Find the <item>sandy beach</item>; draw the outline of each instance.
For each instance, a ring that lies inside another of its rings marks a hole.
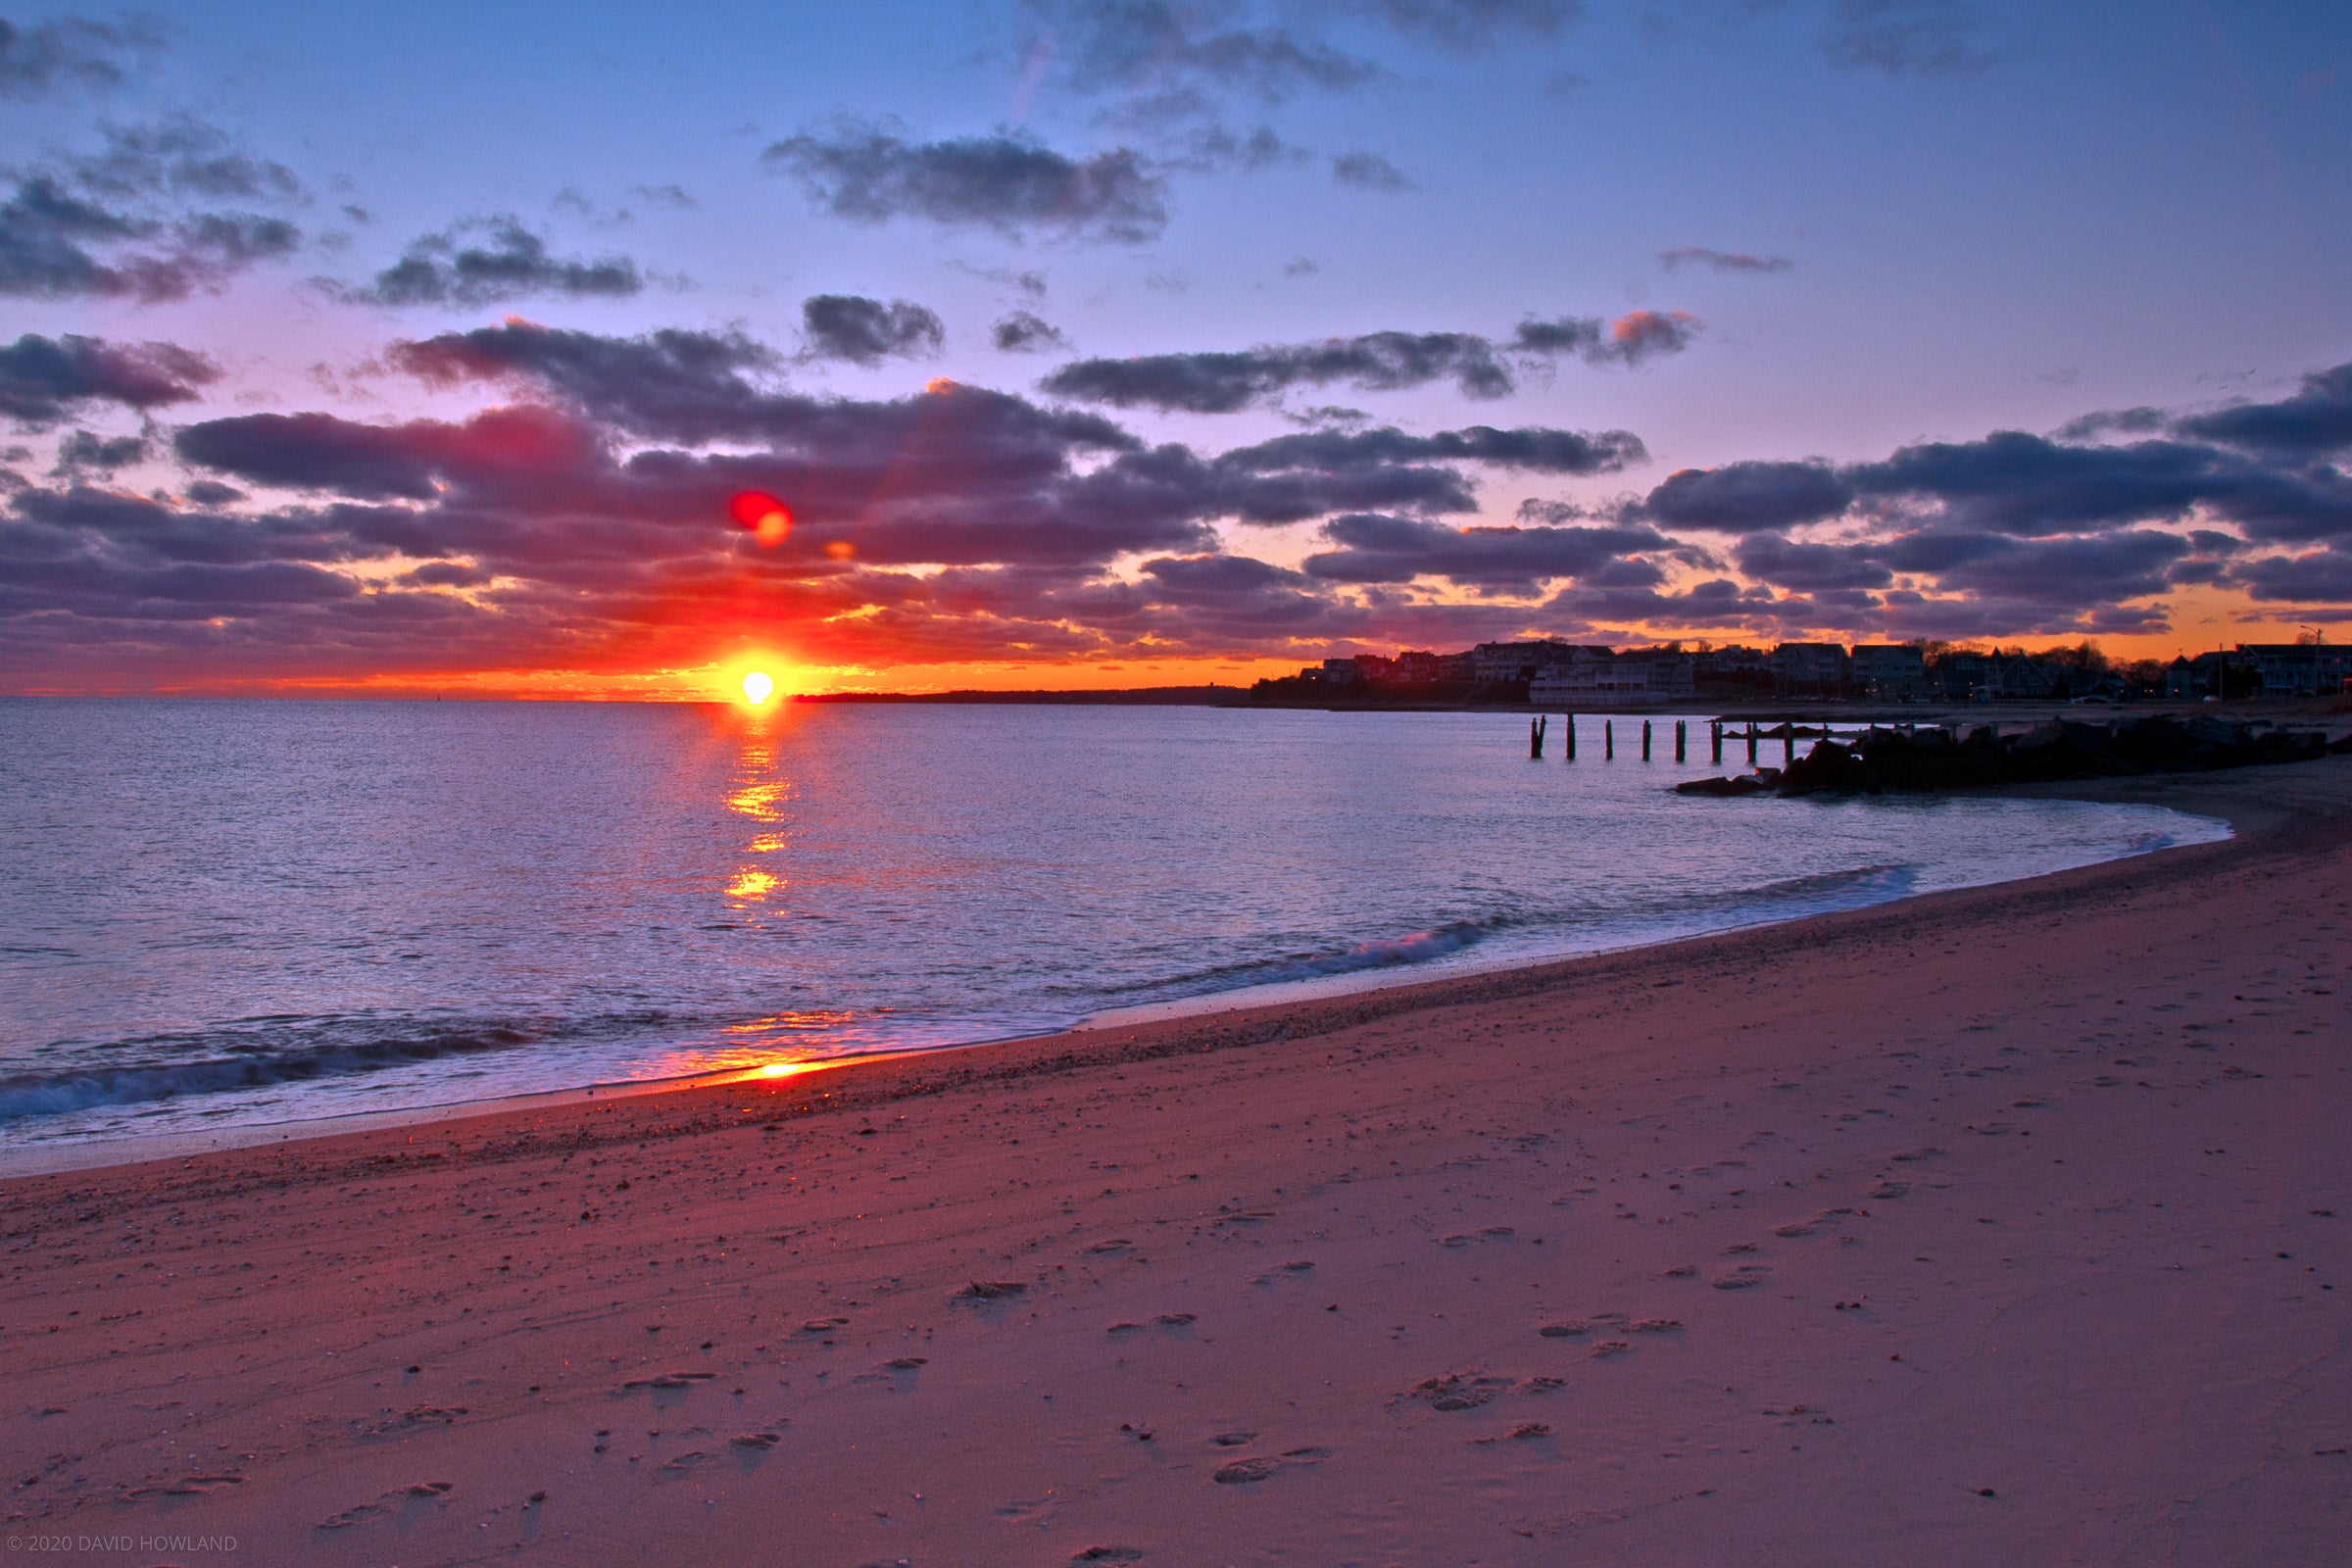
[[[2054,876],[1577,962],[709,1089],[569,1104],[0,1183],[0,1335],[11,1559],[149,1564],[2296,1564],[2340,1561],[2352,1524],[2352,1066],[2345,1054],[2352,917],[2352,758],[2097,788],[2230,818],[2239,838]]]

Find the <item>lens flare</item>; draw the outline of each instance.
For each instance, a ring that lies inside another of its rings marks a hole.
[[[764,672],[755,670],[745,674],[742,680],[742,687],[746,700],[753,706],[764,705],[775,691],[775,684],[771,676]]]
[[[791,512],[779,498],[763,491],[744,491],[735,495],[729,503],[729,514],[739,525],[754,533],[760,544],[771,547],[781,542],[789,533],[793,522]]]

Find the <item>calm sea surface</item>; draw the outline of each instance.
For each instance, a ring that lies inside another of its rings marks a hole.
[[[1102,1012],[1293,981],[1385,970],[1396,975],[1609,948],[2020,876],[2227,834],[2222,824],[2151,808],[2017,800],[1697,801],[1670,794],[1675,779],[1710,771],[1695,722],[1692,762],[1638,760],[1638,722],[1618,721],[1618,760],[1601,762],[1598,720],[1585,720],[1580,762],[1527,760],[1524,716],[1039,708],[674,706],[0,700],[0,1146],[271,1122],[1048,1031]]]

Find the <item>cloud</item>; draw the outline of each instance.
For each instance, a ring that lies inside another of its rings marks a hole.
[[[1818,42],[1829,62],[1843,69],[1873,70],[1889,76],[1966,77],[1982,74],[1999,61],[1999,54],[1976,47],[1970,38],[1978,23],[1975,9],[1959,0],[1837,0]]]
[[[1302,564],[1308,576],[1324,581],[1362,584],[1405,584],[1422,577],[1439,577],[1477,589],[1534,594],[1544,581],[1582,577],[1613,567],[1623,556],[1669,548],[1672,542],[1650,529],[1635,527],[1456,527],[1424,519],[1372,514],[1349,514],[1328,520],[1320,532],[1336,548],[1309,556]]]
[[[1791,270],[1794,265],[1790,260],[1778,256],[1763,257],[1747,253],[1722,251],[1703,246],[1688,246],[1661,252],[1659,260],[1670,272],[1684,266],[1703,266],[1718,271],[1752,272],[1774,272]]]
[[[123,344],[69,333],[53,339],[28,333],[0,348],[0,416],[33,428],[56,424],[91,403],[111,403],[142,411],[197,398],[202,388],[220,379],[220,368],[203,355],[168,342]]]
[[[143,434],[105,438],[87,430],[76,429],[68,433],[59,444],[53,475],[59,476],[88,472],[104,474],[144,460],[150,453],[150,443]]]
[[[1686,469],[1677,471],[1647,494],[1637,513],[1663,527],[1741,534],[1776,530],[1820,520],[1843,513],[1855,498],[1853,488],[1827,464],[1815,462],[1741,462],[1709,470]]]
[[[1052,59],[1056,75],[1068,89],[1086,94],[1119,91],[1161,98],[1202,88],[1241,92],[1273,102],[1302,88],[1340,90],[1360,84],[1380,74],[1375,65],[1286,25],[1230,25],[1235,6],[1178,0],[1031,0],[1024,54]]]
[[[463,221],[411,243],[398,262],[378,273],[368,288],[333,288],[345,300],[397,307],[452,305],[473,306],[536,296],[575,298],[628,298],[642,291],[646,279],[629,258],[563,259],[550,255],[545,239],[507,215]]]
[[[904,299],[885,303],[858,296],[825,294],[808,297],[802,306],[807,358],[842,360],[871,368],[887,358],[917,358],[936,355],[944,346],[944,327],[939,316],[926,308]]]
[[[1040,385],[1054,395],[1125,408],[1148,407],[1167,412],[1225,413],[1271,403],[1293,386],[1344,384],[1365,391],[1399,390],[1450,378],[1464,395],[1492,400],[1516,391],[1511,356],[1543,361],[1573,352],[1594,363],[1637,363],[1652,355],[1678,352],[1687,345],[1697,323],[1680,313],[1664,317],[1642,310],[1606,326],[1597,318],[1528,318],[1509,339],[1497,342],[1477,334],[1383,332],[1292,345],[1263,345],[1245,351],[1180,353],[1078,361],[1054,370]]]
[[[288,170],[240,150],[221,132],[185,117],[152,124],[108,128],[104,151],[14,175],[12,192],[0,206],[0,295],[53,299],[102,298],[160,304],[218,289],[250,267],[290,254],[301,242],[300,230],[283,218],[248,211],[202,210],[196,204],[226,200],[288,202],[299,199],[302,188]]]
[[[1331,175],[1336,183],[1361,189],[1385,192],[1405,192],[1415,188],[1413,182],[1388,159],[1377,154],[1361,151],[1335,156],[1330,160]]]
[[[820,132],[804,132],[769,147],[763,157],[769,168],[798,175],[816,207],[848,220],[876,224],[913,217],[948,227],[986,227],[1013,237],[1045,232],[1072,240],[1139,244],[1157,236],[1167,220],[1165,182],[1131,149],[1112,149],[1080,161],[1055,151],[1025,133],[1011,131],[928,142],[907,142],[890,122],[843,119]]]
[[[288,167],[251,153],[220,129],[184,114],[149,122],[105,127],[103,151],[69,161],[72,180],[84,191],[106,198],[164,196],[208,200],[289,201],[303,196],[303,184]]]
[[[992,342],[1001,353],[1031,353],[1068,348],[1068,340],[1061,330],[1027,311],[1015,311],[994,323],[992,330]]]
[[[2246,403],[2176,420],[2172,429],[2182,437],[2216,442],[2266,454],[2320,456],[2352,447],[2352,364],[2307,375],[2297,394],[2269,404]]]
[[[76,88],[105,88],[119,85],[126,78],[126,62],[160,47],[160,37],[150,24],[134,19],[111,24],[69,16],[24,27],[0,17],[0,98],[31,100]]]

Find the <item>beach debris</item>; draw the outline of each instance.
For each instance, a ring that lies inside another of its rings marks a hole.
[[[971,1281],[959,1295],[964,1298],[981,1300],[994,1300],[1011,1298],[1022,1294],[1028,1289],[1026,1282],[1014,1281]]]
[[[1094,1545],[1085,1548],[1073,1555],[1071,1562],[1078,1563],[1110,1562],[1120,1563],[1140,1561],[1146,1553],[1138,1548],[1120,1545]]]
[[[1516,1427],[1510,1435],[1511,1439],[1524,1441],[1543,1438],[1550,1435],[1552,1429],[1546,1424],[1539,1422],[1529,1422]]]
[[[1258,1434],[1253,1431],[1235,1430],[1213,1436],[1209,1441],[1214,1446],[1231,1447],[1245,1446],[1254,1441]]]
[[[885,1362],[884,1367],[888,1370],[896,1372],[909,1372],[927,1365],[927,1358],[916,1356],[901,1356]]]
[[[1600,1342],[1592,1347],[1589,1353],[1591,1357],[1597,1358],[1613,1357],[1631,1351],[1633,1348],[1630,1342],[1619,1340]]]

